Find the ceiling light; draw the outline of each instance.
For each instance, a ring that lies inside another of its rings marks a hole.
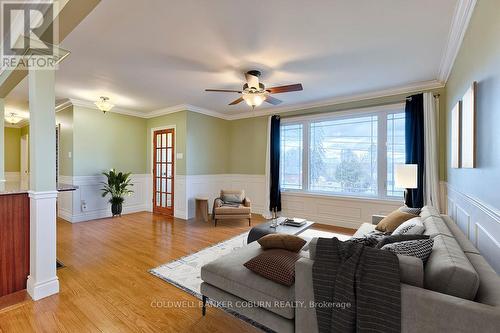
[[[5,120],[11,124],[14,125],[20,122],[23,118],[19,116],[15,113],[10,113],[9,115],[5,117]]]
[[[265,94],[261,93],[243,93],[242,97],[248,105],[254,108],[261,105],[264,102],[265,98]]]
[[[109,99],[110,98],[101,96],[99,101],[98,101],[94,103],[97,107],[100,110],[104,113],[105,113],[111,110],[114,106],[114,105],[109,102]]]

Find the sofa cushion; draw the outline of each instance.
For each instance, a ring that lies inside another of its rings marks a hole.
[[[268,279],[286,286],[292,286],[295,281],[295,262],[300,259],[300,255],[295,252],[293,252],[281,249],[270,249],[272,250],[267,250],[243,264],[244,266],[254,272]]]
[[[478,254],[466,253],[467,257],[477,272],[479,276],[480,281],[478,290],[476,296],[475,301],[486,304],[493,306],[500,306],[500,278],[490,265],[487,262],[484,257]]]
[[[293,252],[299,252],[303,248],[307,241],[300,237],[294,235],[278,233],[276,234],[272,234],[266,235],[257,241],[261,246],[264,250],[273,249],[282,249]]]
[[[442,216],[428,216],[427,218],[423,219],[423,223],[425,227],[424,235],[428,235],[432,237],[439,235],[445,235],[449,237],[454,238],[454,236],[444,221],[441,217]]]
[[[418,217],[416,217],[404,222],[394,230],[392,234],[394,235],[403,234],[422,234],[425,230],[425,228],[420,217],[416,216]]]
[[[250,207],[246,207],[242,205],[237,206],[239,207],[226,206],[218,207],[215,208],[215,214],[218,215],[241,215],[250,214],[251,209]]]
[[[294,318],[295,314],[294,308],[290,306],[281,306],[277,303],[283,301],[293,303],[295,299],[294,288],[282,285],[258,275],[243,266],[245,262],[264,252],[256,241],[245,246],[215,260],[203,266],[201,270],[201,276],[202,280],[212,285],[225,291],[248,301],[263,302],[259,304],[264,304],[266,309],[283,317],[290,319]]]
[[[441,216],[443,220],[446,224],[461,247],[464,252],[467,253],[473,253],[480,254],[479,250],[475,247],[471,241],[469,240],[458,226],[449,216],[445,215],[441,215]]]
[[[423,220],[424,220],[431,216],[440,217],[440,213],[439,212],[435,207],[431,206],[425,206],[421,209],[420,216]]]
[[[376,225],[375,229],[379,231],[386,232],[392,232],[400,225],[404,222],[412,218],[416,217],[416,215],[411,214],[399,211],[400,210],[395,210],[385,217]]]
[[[424,279],[425,288],[458,297],[471,300],[475,297],[479,284],[479,276],[473,267],[455,239],[444,235],[438,235],[433,238],[434,242],[433,250],[429,258],[425,267],[425,281]]]

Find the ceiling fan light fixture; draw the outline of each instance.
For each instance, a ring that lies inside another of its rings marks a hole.
[[[252,108],[260,106],[265,100],[265,94],[261,93],[244,93],[242,97],[248,105],[252,107]]]
[[[105,113],[111,110],[114,106],[114,105],[109,102],[109,98],[107,97],[101,96],[99,101],[97,101],[94,103],[97,107],[100,110],[104,113]]]

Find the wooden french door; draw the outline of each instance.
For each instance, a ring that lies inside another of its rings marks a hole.
[[[154,150],[153,173],[153,212],[172,216],[174,209],[174,152],[175,142],[174,129],[167,129],[163,130],[154,131],[153,140]]]

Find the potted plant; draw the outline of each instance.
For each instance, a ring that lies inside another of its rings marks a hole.
[[[130,176],[131,173],[116,172],[115,169],[112,169],[108,172],[102,172],[107,178],[107,182],[101,182],[104,186],[102,189],[102,198],[109,194],[111,197],[108,202],[111,203],[111,208],[113,217],[116,215],[121,215],[122,211],[122,205],[125,199],[124,197],[134,192],[128,188],[134,185],[129,182],[131,181]]]

